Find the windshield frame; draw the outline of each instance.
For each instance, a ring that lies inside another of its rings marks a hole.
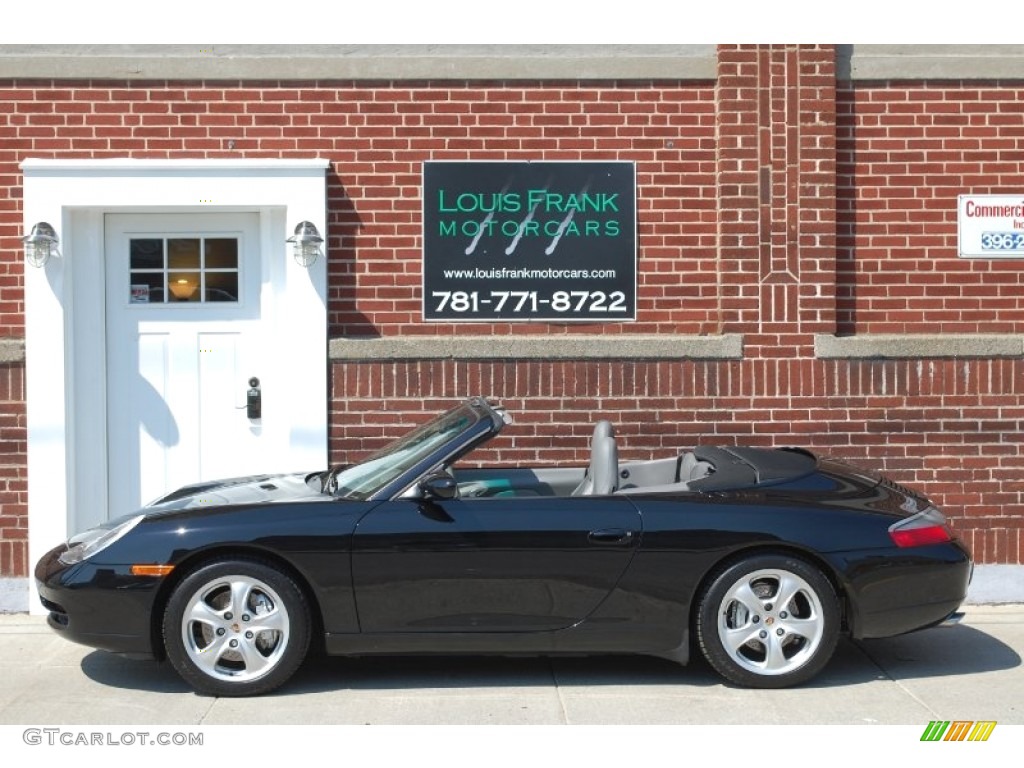
[[[450,465],[459,458],[496,435],[506,423],[503,415],[480,397],[472,397],[421,425],[355,464],[336,467],[328,475],[323,488],[338,498],[362,501],[394,498],[401,495],[427,474]]]

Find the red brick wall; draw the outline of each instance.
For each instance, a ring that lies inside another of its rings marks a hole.
[[[837,324],[839,334],[928,333],[1024,333],[1024,263],[1010,260],[958,259],[957,254],[957,198],[958,194],[1018,193],[1024,181],[1024,91],[1019,82],[846,83],[837,94]],[[865,361],[825,366],[847,369],[855,378],[847,390],[850,414],[864,420],[862,433],[850,435],[892,473],[927,489],[955,518],[982,562],[1023,563],[1024,551],[1024,361],[1018,360],[931,360],[896,362]]]
[[[1019,80],[1011,83],[965,81],[961,82],[855,84],[841,89],[838,96],[839,250],[839,330],[844,333],[1024,333],[1024,270],[1020,261],[957,258],[957,196],[961,194],[1021,193],[1024,182],[1024,90]]]
[[[474,457],[475,462],[583,462],[593,419],[606,415],[617,422],[625,459],[664,455],[703,440],[764,445],[801,444],[878,468],[929,493],[944,509],[983,563],[1024,563],[1024,398],[1024,362],[1017,360],[824,361],[813,358],[814,333],[892,331],[893,326],[852,327],[852,274],[863,275],[860,248],[869,260],[901,254],[890,239],[862,239],[851,249],[854,209],[867,220],[873,208],[858,201],[889,194],[887,181],[852,164],[850,125],[862,126],[849,87],[836,91],[833,51],[816,49],[722,47],[716,89],[716,185],[719,330],[744,333],[746,360],[727,362],[424,362],[334,365],[332,434],[336,460],[350,460],[458,397],[474,392],[497,397],[517,414],[519,420],[495,446]],[[1019,266],[963,264],[953,254],[944,261],[942,282],[958,287],[962,271],[985,270],[1000,276],[990,300],[1019,280]],[[937,264],[920,258],[914,265],[894,263],[889,278],[935,284]],[[918,323],[898,330],[935,332],[947,305],[919,302]],[[961,332],[1006,332],[1020,329],[995,322],[993,315],[1010,316],[998,302],[982,323],[947,328]],[[965,144],[947,168],[970,178],[973,156]],[[926,247],[931,235],[921,226],[902,240]],[[943,204],[955,233],[955,195]]]
[[[833,333],[835,328],[835,59],[831,47],[803,49],[790,46],[762,47],[721,47],[717,85],[718,145],[718,205],[721,219],[718,247],[722,287],[723,322],[726,329],[758,334],[752,342],[760,356],[787,356],[809,353],[809,333]]]
[[[24,368],[20,365],[0,365],[0,575],[27,576],[27,534],[28,530],[27,479],[27,439],[25,409]]]
[[[265,83],[260,85],[185,83],[68,83],[0,82],[0,327],[22,333],[20,269],[20,162],[25,158],[327,157],[333,162],[329,178],[330,329],[332,334],[500,333],[630,332],[709,333],[718,326],[715,254],[716,219],[714,90],[710,84],[682,85],[664,82],[523,84]],[[640,271],[638,322],[632,326],[566,327],[519,324],[490,327],[426,325],[420,322],[421,163],[433,159],[522,160],[628,160],[637,162]]]
[[[716,272],[714,257],[716,220],[714,95],[712,86],[640,83],[596,84],[526,84],[394,86],[386,84],[337,92],[327,132],[340,135],[328,150],[337,174],[331,189],[331,333],[358,335],[561,333],[578,332],[709,333],[718,327]],[[421,173],[424,160],[538,160],[629,160],[637,163],[639,255],[638,320],[633,325],[425,324],[421,321]]]
[[[333,161],[328,180],[331,335],[644,333],[689,334],[742,333],[746,357],[735,361],[469,361],[333,363],[329,414],[333,460],[356,458],[467,393],[498,397],[517,415],[516,425],[477,461],[583,462],[593,419],[606,416],[617,422],[624,458],[647,458],[708,441],[772,445],[800,444],[860,461],[926,491],[941,504],[984,563],[1024,563],[1024,360],[827,361],[814,357],[814,333],[947,332],[1023,333],[1020,262],[958,261],[955,250],[956,194],[1020,191],[1024,114],[1019,83],[841,83],[837,90],[832,47],[721,47],[716,82],[350,83],[0,82],[0,335],[22,336],[20,161],[27,157],[326,157]],[[429,159],[634,160],[638,167],[640,302],[637,323],[448,325],[420,323],[420,163]],[[0,460],[0,574],[24,575],[24,409],[19,366],[0,395],[1,423],[14,444]]]

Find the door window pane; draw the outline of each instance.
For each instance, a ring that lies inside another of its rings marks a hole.
[[[130,303],[135,304],[164,303],[164,277],[162,273],[147,273],[131,272]]]
[[[233,238],[210,238],[205,240],[205,267],[211,269],[238,269],[238,240]]]
[[[167,241],[168,249],[168,266],[173,269],[194,269],[200,267],[200,240],[189,238],[172,238]]]
[[[212,238],[190,237],[150,238],[131,238],[129,242],[130,300],[131,304],[233,302],[239,302],[239,242],[237,238],[216,237]]]
[[[130,244],[130,268],[134,270],[139,269],[162,269],[164,263],[163,252],[163,240],[159,239],[145,238],[147,239],[131,239]]]
[[[212,302],[238,302],[238,272],[207,272],[205,276],[206,280],[205,287],[205,301]]]

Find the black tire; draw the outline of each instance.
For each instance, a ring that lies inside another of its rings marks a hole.
[[[282,685],[293,675],[305,658],[310,642],[310,610],[303,593],[292,578],[270,564],[254,559],[219,559],[201,566],[186,576],[170,596],[163,620],[163,637],[168,658],[181,677],[198,692],[216,696],[250,696],[264,694]]]
[[[832,585],[818,568],[796,557],[776,553],[751,556],[725,566],[714,574],[700,598],[696,615],[696,634],[702,653],[709,663],[722,677],[741,686],[757,688],[782,688],[803,683],[818,674],[831,658],[838,640],[840,617],[839,602]]]

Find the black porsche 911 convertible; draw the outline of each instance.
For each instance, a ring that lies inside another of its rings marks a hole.
[[[42,557],[35,570],[38,590],[53,628],[75,642],[131,656],[165,658],[197,692],[228,696],[264,694],[289,680],[314,645],[329,654],[650,654],[686,663],[693,646],[727,681],[771,689],[805,682],[827,665],[842,631],[857,639],[890,636],[955,620],[972,574],[971,557],[929,500],[882,477],[802,450],[703,446],[661,459],[620,463],[612,424],[595,424],[588,468],[460,468],[458,461],[512,421],[503,409],[472,397],[359,463],[306,475],[259,476],[183,487],[129,516],[78,535]]]

